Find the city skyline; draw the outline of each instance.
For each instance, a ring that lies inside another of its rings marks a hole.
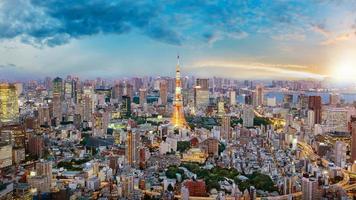
[[[85,78],[112,78],[134,76],[173,76],[174,59],[178,52],[182,56],[182,74],[209,77],[213,76],[243,79],[314,79],[318,80],[328,77],[338,81],[350,81],[356,73],[354,60],[355,48],[356,14],[352,12],[356,4],[349,1],[241,1],[232,2],[210,1],[179,1],[175,2],[159,1],[108,1],[104,2],[94,1],[79,1],[63,4],[57,1],[17,0],[16,1],[2,0],[0,4],[0,79],[19,80],[71,74]]]

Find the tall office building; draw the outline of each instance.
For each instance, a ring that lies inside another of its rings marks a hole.
[[[139,141],[140,137],[139,134],[132,131],[130,125],[127,128],[128,133],[127,131],[126,146],[126,152],[127,164],[132,165],[130,166],[135,166],[139,164],[138,162],[139,156]]]
[[[139,88],[139,102],[142,107],[146,102],[147,104],[147,90],[145,88],[141,88],[140,90]]]
[[[49,108],[48,104],[40,104],[38,108],[38,121],[40,125],[44,125],[46,126],[50,125],[50,115]]]
[[[74,81],[69,78],[65,81],[64,86],[64,98],[66,99],[70,99],[74,97]]]
[[[53,116],[56,120],[56,124],[58,125],[62,120],[62,103],[60,94],[56,93],[55,94],[54,92],[52,101],[53,105]]]
[[[184,114],[183,104],[181,83],[180,74],[179,56],[177,57],[178,61],[178,62],[176,66],[176,84],[175,95],[173,105],[173,109],[172,124],[176,127],[177,127],[181,128],[186,126],[186,122]]]
[[[6,123],[9,122],[14,122],[18,121],[19,116],[19,112],[18,97],[15,85],[6,83],[2,83],[1,85],[0,83],[0,122]]]
[[[131,98],[128,96],[122,96],[122,101],[121,110],[122,116],[129,117],[131,116]]]
[[[205,90],[209,90],[209,79],[197,78],[196,81],[196,86],[198,86],[201,88],[199,89]]]
[[[196,80],[196,84],[194,88],[194,95],[195,103],[195,107],[199,107],[197,108],[208,106],[209,102],[209,79],[197,78]]]
[[[126,83],[126,89],[125,87],[126,91],[125,93],[130,99],[130,101],[133,101],[134,94],[133,85],[132,85],[128,83]]]
[[[162,105],[166,105],[168,101],[168,84],[166,80],[161,80],[159,83],[159,91],[161,103]]]
[[[321,97],[319,96],[309,96],[309,109],[314,111],[314,123],[316,124],[320,124],[321,122],[321,106],[322,108]]]
[[[355,163],[356,159],[356,116],[351,116],[351,163]]]
[[[122,97],[124,93],[124,85],[121,83],[117,83],[119,84],[115,84],[112,89],[112,98],[115,99],[121,100]]]
[[[52,82],[53,88],[53,94],[59,94],[61,97],[63,93],[63,81],[60,77],[56,77]]]
[[[263,85],[257,85],[256,88],[256,105],[254,106],[262,106],[264,103],[264,89]]]

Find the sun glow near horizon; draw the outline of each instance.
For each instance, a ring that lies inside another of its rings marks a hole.
[[[345,55],[341,58],[340,58],[338,62],[333,65],[330,75],[332,78],[339,82],[356,82],[356,60],[353,56],[348,54],[343,54]]]

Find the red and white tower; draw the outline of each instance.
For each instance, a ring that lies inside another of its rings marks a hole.
[[[183,105],[182,92],[182,85],[180,77],[180,69],[179,56],[178,54],[177,59],[178,61],[176,67],[175,94],[173,105],[173,109],[172,124],[176,127],[181,128],[186,127],[186,121],[184,115]]]

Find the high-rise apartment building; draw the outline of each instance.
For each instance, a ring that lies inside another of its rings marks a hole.
[[[318,183],[318,180],[314,178],[304,178],[306,177],[302,178],[302,199],[305,200],[316,200],[321,198],[320,195],[320,191]]]
[[[254,124],[254,112],[253,108],[249,106],[245,106],[243,109],[243,113],[242,117],[243,121],[243,126],[246,127],[252,127]]]
[[[230,116],[223,116],[222,119],[220,131],[220,137],[226,141],[230,141],[232,138],[231,121],[231,120]]]

